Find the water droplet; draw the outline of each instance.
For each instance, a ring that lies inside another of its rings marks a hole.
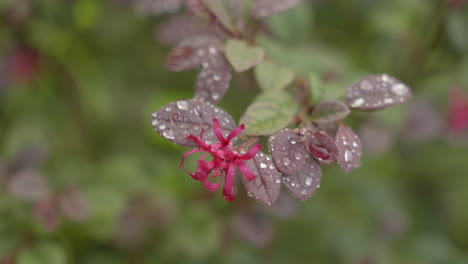
[[[152,125],[154,126],[158,125],[159,121],[155,119],[152,121]]]
[[[165,108],[165,112],[166,111],[168,112],[172,110],[172,107],[168,106]]]
[[[282,162],[284,166],[289,167],[291,164],[291,159],[289,157],[285,156],[284,158],[283,156]]]
[[[294,138],[290,140],[291,145],[292,144],[296,144],[297,142]]]
[[[152,115],[153,118],[156,118],[158,114],[157,112],[153,112]]]
[[[306,195],[307,194],[307,190],[306,189],[302,189],[301,191],[301,195]]]
[[[218,100],[220,96],[218,93],[212,93],[212,96],[213,100]]]
[[[213,79],[216,81],[220,81],[221,79],[222,78],[218,75],[213,75]]]
[[[177,104],[178,108],[182,110],[188,110],[188,106],[189,106],[187,101],[178,101]]]
[[[364,80],[360,83],[362,84],[360,85],[362,90],[368,91],[372,89],[373,88],[371,82],[368,81],[368,80]]]
[[[174,134],[172,130],[167,130],[163,132],[163,135],[165,138],[170,140],[175,138]]]
[[[294,156],[296,160],[300,160],[302,158],[302,154],[300,152],[296,152],[295,154],[294,152]]]
[[[345,162],[350,162],[352,158],[352,154],[353,156],[352,152],[347,149],[345,152],[344,156]]]
[[[274,182],[278,184],[279,183],[281,183],[281,181],[282,180],[278,179]]]
[[[275,170],[275,167],[272,163],[271,165],[270,163],[269,168],[273,170],[274,168]]]
[[[305,179],[305,183],[307,186],[311,186],[313,182],[313,178],[312,177],[308,177]]]
[[[351,144],[355,147],[358,147],[357,141],[356,143],[355,141]]]
[[[160,130],[164,130],[166,127],[167,126],[163,124],[162,123],[159,127]]]
[[[390,76],[387,74],[383,74],[381,77],[382,81],[385,82],[390,82]]]
[[[359,107],[363,105],[364,104],[364,100],[363,98],[359,98],[355,100],[351,105],[353,107]]]
[[[261,164],[260,162],[260,167],[263,168],[267,168],[267,164],[262,162]]]
[[[391,104],[395,101],[391,98],[385,98],[384,101],[384,103],[389,104]]]
[[[215,47],[211,46],[209,49],[209,52],[214,55],[215,53],[216,55],[217,51]]]
[[[208,68],[209,65],[208,62],[203,62],[202,65],[203,68]],[[201,77],[205,77],[204,74],[204,72],[202,72],[201,75]]]
[[[396,83],[398,84],[394,84],[391,89],[393,93],[398,94],[396,95],[402,96],[406,95],[408,92],[408,87],[405,85],[401,83]]]

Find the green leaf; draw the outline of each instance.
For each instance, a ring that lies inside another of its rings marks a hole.
[[[449,16],[447,22],[447,31],[449,39],[454,47],[461,51],[468,51],[468,17],[466,13],[461,10],[454,10]]]
[[[309,87],[311,102],[313,105],[317,104],[325,98],[326,91],[320,78],[317,74],[309,74],[308,77],[309,83]]]
[[[281,90],[291,83],[294,79],[294,73],[290,69],[277,65],[273,63],[264,61],[255,67],[255,75],[256,79],[260,86],[262,90],[267,91],[274,91]]]
[[[344,119],[350,112],[349,108],[343,103],[335,100],[327,100],[319,103],[314,109],[311,116],[314,122],[322,123],[338,121]]]
[[[280,91],[272,93],[263,93],[257,96],[254,101],[246,110],[244,114],[241,118],[240,122],[245,124],[246,128],[244,132],[247,135],[268,135],[272,134],[288,125],[291,120],[298,110],[298,105],[288,93]]]
[[[216,17],[225,28],[232,32],[236,32],[236,29],[233,23],[233,19],[230,14],[223,0],[202,0],[205,5]]]
[[[254,46],[250,46],[243,41],[234,39],[229,39],[225,46],[225,53],[227,58],[233,67],[237,72],[241,72],[247,70],[256,65],[262,61],[264,57],[264,50],[260,47]]]

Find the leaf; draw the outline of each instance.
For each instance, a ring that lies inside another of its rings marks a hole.
[[[272,155],[273,161],[279,171],[286,175],[290,175],[294,173],[300,169],[304,165],[307,155],[307,151],[303,143],[304,136],[297,132],[289,129],[283,129],[270,137],[269,142],[269,148]]]
[[[222,43],[216,37],[208,36],[197,36],[190,38],[186,39],[181,42],[171,51],[166,60],[166,66],[169,70],[177,72],[190,70],[203,64],[209,62],[212,56],[218,56],[223,47]]]
[[[60,210],[64,217],[72,221],[81,222],[85,220],[89,217],[89,206],[88,201],[83,195],[79,189],[75,187],[73,187],[65,190],[59,198],[58,202],[58,206]]]
[[[293,82],[294,78],[294,73],[289,69],[275,64],[270,62],[265,61],[255,66],[255,75],[256,79],[259,84],[261,89],[265,91],[276,91],[281,90]]]
[[[199,36],[210,36],[218,38],[222,38],[225,34],[224,33],[219,26],[208,22],[209,21],[201,19],[198,17],[192,16],[185,14],[173,16],[162,22],[159,26],[157,32],[157,37],[162,43],[170,45],[174,45],[188,38],[191,38]]]
[[[322,174],[320,165],[312,157],[308,155],[304,166],[298,171],[294,174],[289,176],[284,176],[282,179],[284,184],[294,197],[301,200],[305,200],[309,199],[314,192],[320,187],[321,176]]]
[[[337,145],[334,140],[323,131],[315,131],[317,132],[310,133],[307,137],[307,146],[310,152],[315,159],[321,164],[327,165],[336,162],[337,158],[339,154],[339,150]]]
[[[276,217],[283,219],[289,219],[296,215],[297,215],[298,209],[298,204],[297,200],[294,199],[284,191],[282,191],[279,195],[277,200],[276,201],[272,206],[268,208],[268,212],[275,216]]]
[[[50,189],[47,183],[44,179],[42,175],[37,172],[33,170],[22,170],[12,176],[9,179],[7,183],[7,191],[13,196],[17,198],[29,201],[38,201],[47,198],[50,194]]]
[[[346,104],[352,108],[363,110],[376,110],[404,103],[412,98],[412,93],[408,86],[395,78],[385,74],[377,74],[375,75],[371,75],[352,84],[348,89],[346,95]]]
[[[302,0],[258,0],[251,8],[251,13],[254,18],[259,19],[273,15],[294,7],[299,4]]]
[[[229,64],[225,58],[220,54],[216,56],[211,56],[209,62],[206,62],[197,77],[195,91],[195,97],[214,104],[218,103],[224,96],[228,89],[231,78],[231,69]]]
[[[279,194],[281,185],[280,175],[272,161],[270,157],[259,151],[256,156],[252,159],[245,162],[246,166],[249,168],[252,173],[256,175],[255,179],[251,181],[244,178],[246,177],[241,177],[243,183],[250,197],[252,197],[258,201],[263,203],[267,205],[272,205],[276,200]]]
[[[311,102],[314,106],[320,102],[325,98],[326,90],[320,78],[317,74],[309,74],[308,77],[309,89]]]
[[[251,208],[239,210],[234,216],[233,222],[235,233],[241,238],[253,245],[262,248],[266,247],[272,240],[274,231],[273,226],[269,218],[262,212],[257,209]]]
[[[160,15],[166,13],[173,13],[175,12],[181,7],[185,0],[137,0],[135,8],[137,13],[141,15],[147,16],[148,15]]]
[[[466,52],[468,49],[468,35],[467,31],[468,23],[468,19],[465,10],[460,9],[449,12],[447,20],[447,34],[450,41],[453,46],[461,52]]]
[[[218,140],[214,134],[213,129],[213,119],[218,119],[224,135],[227,136],[236,126],[234,121],[230,115],[220,108],[216,107],[209,103],[194,99],[195,100],[179,100],[168,104],[152,114],[152,126],[158,133],[168,140],[176,144],[192,147],[198,146],[192,141],[186,141],[185,138],[191,134],[199,136],[202,129],[204,129],[203,138],[204,142],[217,142]]]
[[[244,134],[249,135],[268,135],[272,134],[288,125],[288,124],[294,116],[298,110],[298,105],[288,93],[279,91],[272,93],[263,93],[257,96],[254,101],[246,110],[241,119],[241,123],[245,123],[246,127]]]
[[[32,169],[36,168],[42,164],[47,157],[47,153],[46,149],[42,146],[36,145],[31,145],[22,149],[17,155],[14,161],[12,170],[14,171],[26,169]]]
[[[46,199],[38,202],[34,205],[33,212],[33,218],[48,232],[52,232],[56,230],[58,225],[59,216],[57,212],[56,207],[53,200],[51,199]]]
[[[233,20],[225,4],[224,0],[202,0],[205,5],[213,14],[225,28],[232,32],[236,31],[235,27],[233,23]]]
[[[350,112],[349,108],[341,102],[334,100],[327,100],[319,103],[313,110],[311,117],[314,122],[321,123],[333,122],[341,120],[345,118]]]
[[[335,140],[339,149],[339,155],[337,159],[340,166],[345,173],[346,173],[360,166],[360,162],[362,153],[362,146],[361,142],[359,138],[352,129],[344,125],[340,125]]]
[[[249,69],[253,67],[262,61],[264,56],[264,52],[262,48],[257,46],[248,46],[248,44],[243,41],[234,39],[231,39],[227,41],[225,48],[225,53],[227,58],[233,67],[237,72],[241,72]]]

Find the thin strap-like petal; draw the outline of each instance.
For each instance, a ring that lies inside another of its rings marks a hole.
[[[180,162],[179,168],[183,167],[183,165],[185,161],[186,157],[187,157],[192,154],[194,153],[201,152],[206,152],[203,150],[194,149],[192,150],[191,150],[185,153],[182,158],[181,163]]]
[[[208,145],[199,138],[198,138],[192,134],[188,136],[184,139],[187,140],[193,140],[198,146],[200,148],[204,150],[209,152],[210,148],[209,145]]]
[[[235,188],[234,184],[235,170],[236,167],[234,163],[231,163],[229,167],[228,171],[225,178],[225,184],[223,190],[223,195],[227,201],[233,201],[235,197]]]
[[[255,146],[250,149],[247,153],[239,157],[238,158],[242,160],[248,160],[253,158],[258,152],[262,147],[262,145],[260,144],[256,144]]]
[[[245,125],[243,124],[240,125],[240,126],[231,131],[231,132],[226,139],[226,143],[228,143],[235,137],[239,134],[245,129]]]
[[[256,178],[255,174],[251,172],[249,168],[241,161],[240,160],[236,160],[235,162],[241,173],[246,179],[250,181]]]
[[[203,183],[206,189],[210,190],[211,191],[216,191],[220,186],[221,182],[220,180],[217,182],[212,182],[208,180],[204,180],[206,181],[203,181]]]
[[[213,119],[213,130],[216,136],[220,142],[224,144],[226,143],[226,139],[224,137],[222,133],[222,131],[220,127],[218,119]]]

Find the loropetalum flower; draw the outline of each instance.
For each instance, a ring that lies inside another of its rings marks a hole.
[[[194,179],[202,182],[207,189],[211,191],[215,191],[221,186],[221,178],[224,178],[223,196],[228,201],[233,201],[236,195],[235,181],[236,166],[246,179],[250,181],[256,178],[255,174],[251,172],[244,162],[255,157],[262,147],[260,144],[257,144],[244,154],[242,154],[233,149],[232,140],[245,129],[245,125],[243,124],[231,131],[229,135],[225,138],[220,127],[218,119],[213,119],[213,131],[219,143],[209,144],[203,141],[203,137],[204,129],[202,128],[199,138],[191,134],[185,139],[195,142],[199,148],[188,151],[183,156],[180,167],[183,167],[185,158],[194,153],[203,152],[202,156],[197,161],[198,166],[196,172],[186,172]],[[218,182],[213,182],[209,180],[210,174],[212,178],[219,178]],[[213,160],[204,160],[209,154]]]
[[[464,132],[468,130],[468,95],[464,94],[460,88],[455,88],[451,90],[449,97],[449,129],[451,133],[457,135]]]

